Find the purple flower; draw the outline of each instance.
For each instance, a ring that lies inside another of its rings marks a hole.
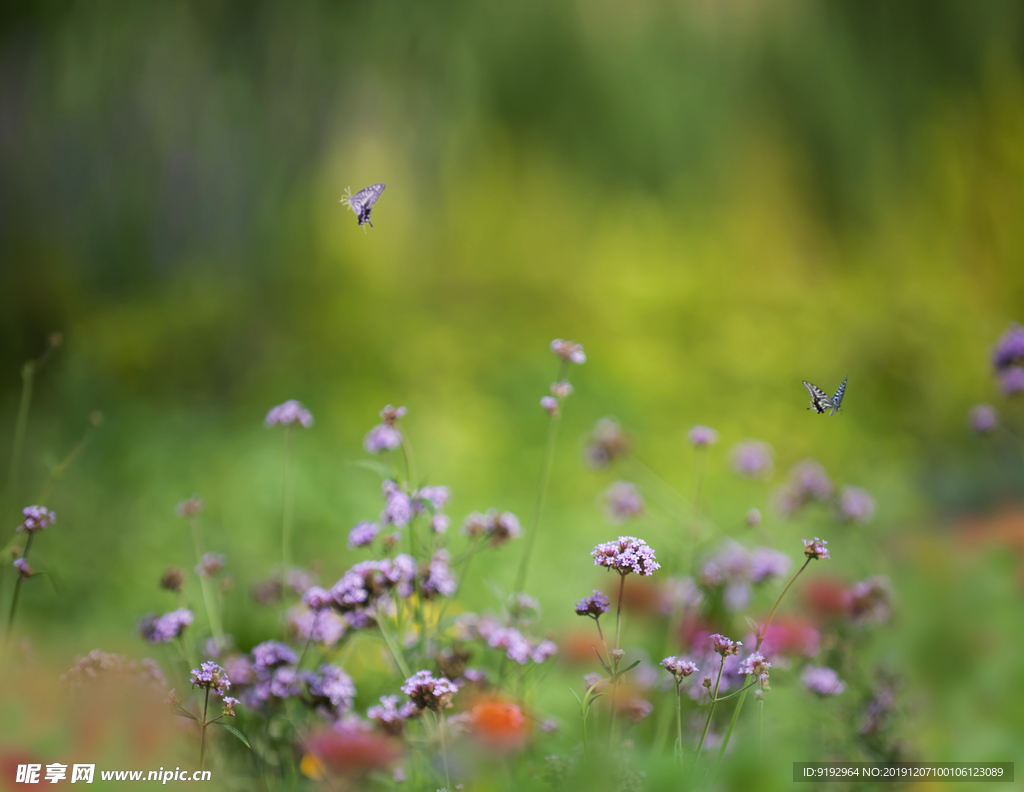
[[[883,576],[874,576],[854,584],[847,593],[849,615],[854,622],[864,624],[880,624],[889,620],[892,596],[892,585],[890,580]]]
[[[559,401],[553,396],[545,396],[540,399],[540,406],[551,416],[557,415],[559,411]]]
[[[740,663],[739,670],[743,675],[760,674],[766,670],[771,668],[772,666],[760,652],[755,652],[751,654]]]
[[[805,556],[810,559],[830,559],[830,555],[827,546],[827,541],[814,537],[814,540],[809,540],[803,539]]]
[[[596,619],[609,611],[610,605],[609,599],[604,593],[599,590],[593,590],[593,594],[575,603],[575,608],[577,615],[584,616],[590,616]]]
[[[198,686],[205,689],[214,690],[223,697],[231,686],[231,682],[225,670],[214,662],[210,661],[201,664],[200,668],[192,669],[192,675],[190,680],[192,687]]]
[[[351,710],[356,693],[356,688],[350,676],[339,667],[323,663],[316,672],[307,678],[310,694],[318,708],[326,714],[336,719]]]
[[[216,575],[226,564],[226,555],[219,553],[208,552],[203,555],[194,570],[199,577],[210,578]]]
[[[55,513],[42,506],[34,505],[23,508],[22,513],[24,517],[23,522],[17,527],[16,531],[20,532],[24,531],[30,533],[42,530],[55,522]]]
[[[18,557],[13,563],[14,567],[19,570],[19,578],[22,579],[33,577],[34,572],[24,557]]]
[[[663,615],[671,615],[675,608],[681,606],[685,608],[696,608],[702,603],[704,594],[690,576],[670,577],[662,587],[660,609]]]
[[[736,472],[743,476],[754,478],[769,478],[772,472],[774,452],[771,446],[761,441],[755,440],[748,440],[734,446],[731,451],[732,464]]]
[[[841,519],[858,523],[870,523],[874,517],[876,505],[875,500],[867,490],[857,487],[847,486],[840,491],[838,507]]]
[[[384,423],[374,426],[364,439],[364,449],[371,454],[377,454],[383,451],[389,451],[398,448],[402,442],[402,434],[395,424],[408,412],[404,406],[396,408],[389,404],[379,412]]]
[[[413,516],[413,507],[411,498],[396,482],[388,480],[383,483],[382,492],[385,498],[385,506],[380,516],[381,522],[386,525],[391,524],[398,528],[408,525]]]
[[[573,341],[568,341],[560,339],[555,339],[550,343],[550,348],[552,352],[564,360],[579,365],[581,365],[586,362],[586,357],[583,346]]]
[[[543,663],[547,659],[557,653],[558,649],[557,645],[552,640],[543,640],[532,648],[530,654],[530,659],[535,663]]]
[[[688,436],[690,443],[696,447],[701,448],[709,446],[717,442],[718,438],[718,432],[710,427],[699,425],[695,425],[689,431]]]
[[[537,621],[540,617],[540,604],[538,600],[525,592],[517,592],[509,595],[508,602],[509,602],[508,609],[510,615],[517,623],[531,623]]]
[[[602,675],[598,673],[588,673],[583,676],[581,685],[586,691],[594,687],[595,692],[598,691],[605,686],[606,678]]]
[[[225,697],[222,699],[223,711],[223,715],[234,717],[235,715],[234,709],[239,703],[238,699],[231,697]]]
[[[294,665],[298,659],[296,653],[288,646],[278,641],[268,640],[254,647],[252,651],[253,663],[254,668],[257,673],[287,665]]]
[[[232,655],[224,660],[224,666],[228,675],[236,685],[248,685],[255,681],[255,675],[253,667],[248,657],[241,655]]]
[[[306,608],[296,607],[288,610],[288,625],[291,631],[301,640],[321,644],[329,648],[337,644],[346,631],[346,623],[340,616],[329,610],[310,610]]]
[[[629,441],[617,420],[611,417],[604,417],[598,421],[592,433],[591,441],[585,449],[584,455],[588,465],[595,469],[606,466],[616,459],[626,455],[629,450]]]
[[[334,601],[333,596],[331,592],[319,586],[312,586],[303,593],[302,601],[306,606],[312,610],[322,610],[330,608]]]
[[[992,432],[997,428],[999,421],[998,413],[995,408],[987,404],[978,404],[969,411],[968,418],[969,425],[974,432],[978,434],[984,434]]]
[[[1000,383],[1004,395],[1010,396],[1024,391],[1024,367],[1014,365],[1005,369],[1000,372]]]
[[[380,530],[380,526],[377,522],[361,521],[351,530],[348,536],[348,547],[352,549],[370,544],[376,537]]]
[[[412,594],[416,570],[415,560],[405,554],[400,554],[394,558],[361,562],[353,566],[331,589],[335,607],[344,614],[350,626],[357,628],[368,626],[373,616],[372,612],[391,590],[396,588],[400,597],[405,598]]]
[[[643,512],[645,507],[644,500],[634,484],[624,481],[616,481],[603,494],[601,499],[606,517],[611,524],[621,524],[630,518]]]
[[[495,509],[491,509],[485,514],[474,512],[468,515],[461,529],[463,534],[472,538],[483,536],[489,537],[492,546],[496,547],[514,538],[518,538],[521,534],[521,528],[518,518],[512,512],[503,512],[499,514]]]
[[[431,518],[429,522],[429,527],[432,532],[436,534],[441,534],[446,533],[451,523],[450,517],[441,513],[436,513]]]
[[[1017,323],[1012,323],[999,339],[993,351],[993,365],[998,370],[1002,370],[1014,365],[1024,365],[1024,327]]]
[[[761,523],[762,517],[760,510],[756,508],[752,508],[747,511],[745,519],[746,523],[749,527],[755,527]]]
[[[421,581],[421,590],[425,599],[432,599],[438,595],[451,598],[457,590],[457,581],[450,567],[450,553],[445,549],[441,549],[435,552],[426,568],[426,572]]]
[[[676,656],[670,656],[663,659],[660,664],[664,668],[673,676],[679,679],[687,677],[699,671],[698,666],[690,660]]]
[[[631,536],[621,536],[616,540],[600,544],[595,547],[591,554],[594,559],[594,564],[614,569],[623,575],[633,572],[646,576],[652,575],[660,566],[656,559],[653,549],[649,547],[645,541]]]
[[[620,701],[617,708],[619,713],[623,714],[626,719],[633,723],[638,723],[645,719],[653,710],[653,705],[650,701],[637,697],[630,696]]]
[[[504,650],[508,658],[524,666],[529,661],[533,647],[521,632],[511,627],[498,627],[489,633],[487,644],[493,648]]]
[[[778,509],[785,515],[793,514],[810,500],[826,501],[833,495],[833,485],[822,466],[814,460],[808,459],[796,464],[791,470],[786,483],[776,494]]]
[[[458,689],[451,681],[444,677],[434,678],[429,670],[421,670],[408,678],[401,688],[402,692],[409,696],[412,702],[420,709],[429,709],[436,712],[451,707],[451,699]]]
[[[190,610],[182,608],[164,614],[159,617],[148,616],[144,618],[139,627],[141,635],[151,644],[171,642],[180,635],[188,625],[192,623],[194,616]]]
[[[711,645],[714,652],[724,657],[731,655],[737,655],[742,644],[741,642],[735,642],[728,638],[720,634],[714,634],[710,636]]]
[[[398,705],[399,697],[395,695],[380,696],[380,705],[371,706],[367,711],[367,717],[376,722],[384,732],[392,736],[400,736],[404,730],[406,721],[415,716],[418,711],[417,706],[410,701],[400,706]]]
[[[788,555],[780,551],[764,547],[758,547],[753,550],[751,558],[750,577],[751,582],[756,584],[766,580],[771,577],[782,577],[788,574],[792,565],[792,560]]]
[[[417,512],[422,511],[423,505],[429,505],[434,511],[442,510],[450,498],[450,488],[446,486],[439,486],[425,486],[413,492],[412,497],[414,504],[414,508]]]
[[[178,503],[175,508],[175,512],[177,516],[188,519],[192,518],[203,510],[203,501],[198,495],[194,495],[189,498]]]
[[[285,699],[299,695],[301,688],[301,683],[298,673],[293,669],[281,667],[275,669],[268,682],[257,685],[257,689],[262,688],[259,693],[264,694],[265,698],[272,698]]]
[[[301,403],[295,400],[289,400],[282,404],[274,407],[266,414],[265,425],[271,427],[279,425],[289,427],[300,425],[305,428],[313,426],[313,416]]]
[[[829,667],[807,666],[802,673],[801,678],[806,688],[819,696],[832,696],[841,694],[846,688],[846,683],[839,678],[837,673]]]
[[[557,382],[552,383],[550,387],[550,394],[559,400],[563,400],[573,393],[573,388],[568,380],[563,379]]]

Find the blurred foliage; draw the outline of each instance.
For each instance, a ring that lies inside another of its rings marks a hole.
[[[249,586],[277,559],[282,442],[259,425],[267,407],[293,397],[309,405],[318,423],[297,438],[297,555],[332,580],[357,557],[344,547],[348,528],[380,509],[375,476],[350,464],[381,405],[405,404],[421,471],[454,489],[453,516],[493,505],[529,515],[547,420],[537,403],[557,369],[545,346],[556,335],[584,342],[590,361],[575,372],[532,580],[552,625],[570,620],[567,602],[599,583],[586,552],[616,531],[604,524],[594,496],[617,475],[637,480],[653,507],[635,531],[671,552],[695,553],[638,468],[596,475],[580,465],[581,438],[600,415],[617,414],[634,439],[638,457],[689,497],[695,461],[684,432],[697,421],[720,430],[704,490],[714,520],[735,535],[749,506],[766,507],[768,488],[732,481],[723,451],[749,435],[773,444],[778,477],[802,457],[815,456],[840,481],[866,486],[879,497],[879,521],[869,530],[836,530],[833,573],[850,580],[881,570],[895,579],[902,603],[900,628],[879,651],[913,677],[926,758],[1004,759],[1019,751],[1021,684],[1005,674],[1022,641],[1005,632],[1023,616],[1015,568],[999,555],[964,556],[947,530],[953,516],[1024,494],[1019,438],[975,439],[964,428],[970,405],[993,400],[1019,430],[1020,406],[1001,402],[989,370],[989,347],[1010,320],[1024,320],[1024,9],[1016,2],[638,2],[380,3],[7,4],[0,13],[0,361],[0,447],[10,447],[23,361],[40,353],[50,330],[64,330],[67,343],[38,380],[19,502],[29,502],[99,408],[107,419],[50,500],[60,519],[35,548],[53,580],[27,594],[21,624],[59,659],[94,647],[140,653],[131,631],[139,614],[169,605],[154,585],[164,565],[187,563],[192,548],[172,506],[194,491],[206,498],[208,543],[228,554],[237,581],[228,601],[228,628],[256,639],[275,623],[245,606]],[[804,377],[830,389],[850,376],[843,417],[829,420],[805,413]],[[388,184],[365,235],[338,197],[378,180]],[[821,516],[808,524],[766,523],[777,546],[795,553],[800,532],[827,528]],[[480,568],[509,587],[517,554],[511,549]],[[482,582],[468,583],[477,600],[491,596]]]

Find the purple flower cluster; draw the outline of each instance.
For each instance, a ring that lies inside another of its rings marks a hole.
[[[399,697],[395,695],[380,696],[380,704],[372,706],[367,710],[367,717],[375,722],[388,735],[397,737],[401,735],[405,728],[406,722],[417,715],[420,711],[411,700],[399,706]]]
[[[210,690],[215,690],[222,698],[231,686],[231,682],[225,669],[213,662],[209,661],[201,664],[200,668],[192,669],[192,675],[190,680],[192,687],[199,687]]]
[[[891,612],[892,592],[892,583],[886,576],[874,576],[856,583],[847,591],[847,610],[852,621],[861,624],[880,624],[888,621]]]
[[[24,579],[32,577],[35,574],[32,568],[24,557],[18,557],[13,563],[13,567],[19,571],[19,579]]]
[[[700,578],[701,584],[708,588],[724,586],[723,599],[727,609],[733,611],[743,610],[748,604],[751,594],[751,585],[764,582],[774,577],[782,577],[789,573],[792,563],[790,557],[779,551],[765,547],[758,547],[749,552],[736,541],[728,540],[704,564]]]
[[[445,677],[434,678],[429,670],[421,670],[408,678],[401,688],[402,692],[409,696],[413,704],[422,710],[428,709],[438,713],[452,706],[451,700],[459,688]]]
[[[731,655],[737,655],[743,642],[735,642],[723,635],[719,634],[713,634],[708,638],[711,642],[712,650],[724,658]]]
[[[427,506],[434,510],[438,511],[444,508],[450,498],[450,488],[442,485],[422,487],[412,493],[413,509],[418,513],[424,511]]]
[[[593,590],[593,594],[575,603],[575,610],[577,615],[584,616],[589,616],[596,619],[609,611],[610,605],[610,600],[604,593],[599,590]]]
[[[347,571],[330,590],[334,606],[352,627],[361,628],[371,624],[378,604],[384,600],[392,589],[396,589],[400,597],[407,598],[413,593],[416,568],[415,560],[410,555],[400,554],[394,558],[360,562]]]
[[[738,444],[733,447],[730,454],[733,467],[738,474],[751,478],[761,479],[770,477],[772,472],[774,453],[772,447],[767,443],[756,440],[749,440]]]
[[[515,628],[503,625],[495,619],[488,616],[479,616],[475,614],[464,614],[457,622],[457,632],[463,640],[482,640],[490,647],[504,651],[507,657],[520,665],[524,665],[531,661],[535,663],[543,663],[558,651],[557,645],[552,641],[531,639]]]
[[[1014,366],[1024,366],[1024,327],[1017,323],[1012,323],[998,340],[993,352],[993,366],[998,371],[1002,371]]]
[[[303,674],[311,698],[318,711],[326,717],[335,720],[351,710],[357,692],[352,678],[342,669],[334,665],[322,664],[316,672]]]
[[[474,512],[467,516],[461,530],[464,535],[471,538],[482,537],[487,537],[492,546],[496,547],[521,535],[521,528],[518,518],[512,512],[504,512],[498,513],[496,509],[490,509],[485,513]]]
[[[613,524],[620,524],[643,512],[645,508],[645,502],[634,484],[624,481],[616,481],[602,495],[600,499],[607,520]]]
[[[631,572],[646,576],[652,575],[660,566],[656,559],[654,551],[645,541],[631,536],[621,536],[617,540],[607,542],[597,545],[591,553],[595,564],[613,569],[623,575]]]
[[[762,689],[769,689],[769,675],[768,671],[772,666],[760,652],[754,652],[747,657],[740,663],[739,670],[742,675],[758,675],[758,682]]]
[[[832,497],[834,487],[823,467],[811,458],[796,464],[789,473],[787,482],[776,494],[777,507],[782,514],[790,516],[811,500],[825,501]]]
[[[23,508],[22,512],[24,519],[22,523],[17,527],[16,531],[20,532],[24,531],[30,533],[42,530],[55,522],[55,514],[42,506],[37,505],[34,505]]]
[[[256,672],[274,669],[282,666],[295,664],[298,658],[295,652],[288,645],[272,640],[267,640],[252,649],[253,667]]]
[[[384,407],[379,413],[383,422],[373,427],[365,437],[363,445],[365,450],[373,455],[398,448],[402,442],[402,434],[395,424],[405,416],[407,411],[404,406],[396,408],[389,404]]]
[[[421,577],[421,590],[424,598],[429,600],[439,595],[451,598],[457,590],[457,580],[450,568],[450,554],[445,548],[436,551],[427,565],[424,573]]]
[[[674,656],[670,656],[663,659],[660,664],[665,669],[673,676],[679,679],[685,678],[700,671],[698,666],[693,662],[685,658]]]
[[[840,679],[836,671],[828,667],[812,666],[807,666],[802,673],[801,678],[806,688],[821,697],[838,695],[844,692],[846,688],[846,683]]]
[[[551,416],[556,416],[559,412],[559,403],[557,398],[553,396],[543,396],[540,400],[540,406]]]
[[[282,404],[274,407],[267,414],[265,420],[265,426],[269,427],[278,426],[290,427],[300,425],[306,429],[313,425],[313,416],[299,401],[289,400]]]
[[[177,516],[187,519],[194,517],[203,510],[203,501],[198,495],[194,495],[189,498],[179,502],[174,509]]]
[[[216,575],[226,564],[226,556],[221,553],[207,552],[201,558],[194,570],[199,577],[210,578]]]
[[[385,505],[380,515],[380,522],[385,525],[393,525],[397,528],[405,527],[412,520],[414,511],[412,499],[395,481],[387,480],[382,483],[382,493],[385,500]]]
[[[579,365],[581,365],[586,362],[586,357],[582,345],[575,342],[561,339],[554,339],[550,345],[551,351],[563,360]]]
[[[846,485],[840,492],[838,502],[839,515],[842,520],[863,524],[871,522],[874,518],[876,507],[875,499],[866,489]]]
[[[998,427],[999,421],[999,416],[997,410],[992,406],[988,404],[978,404],[969,411],[968,418],[968,423],[973,432],[980,434],[987,434],[992,432]]]
[[[591,436],[591,439],[584,452],[587,463],[591,468],[598,469],[606,466],[615,460],[629,453],[629,441],[617,420],[611,417],[604,417],[597,422]]]
[[[313,610],[303,607],[295,607],[288,610],[288,625],[290,630],[301,642],[309,641],[323,645],[328,648],[333,647],[344,636],[347,627],[345,621],[335,613],[327,609]]]
[[[140,633],[145,640],[153,644],[170,642],[177,638],[194,619],[193,613],[189,609],[181,608],[158,617],[148,616],[144,617],[139,627]]]
[[[1009,396],[1019,393],[1024,392],[1024,367],[1015,365],[1007,368],[999,372],[1000,384],[1004,395]]]
[[[803,539],[805,556],[810,559],[830,559],[830,555],[827,546],[827,541],[815,537],[811,540]]]
[[[376,537],[380,531],[380,527],[379,523],[367,521],[361,521],[351,530],[348,536],[348,547],[352,549],[370,544]]]
[[[702,448],[709,446],[717,442],[719,436],[717,431],[709,427],[701,425],[695,425],[689,430],[688,435],[689,442],[695,447]]]

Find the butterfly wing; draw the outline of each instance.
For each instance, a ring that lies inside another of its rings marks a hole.
[[[348,204],[357,215],[359,226],[369,221],[370,214],[373,206],[377,201],[385,188],[386,184],[374,184],[363,189],[351,196],[348,200]]]
[[[833,415],[840,410],[841,403],[844,397],[848,378],[844,378],[831,400],[833,404],[832,411],[829,416]]]
[[[819,414],[823,414],[827,409],[835,407],[834,403],[826,393],[813,384],[807,381],[803,381],[803,384],[808,391],[811,397],[811,407]]]

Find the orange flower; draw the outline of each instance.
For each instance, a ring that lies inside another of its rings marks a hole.
[[[355,728],[346,727],[333,731],[324,731],[310,736],[306,743],[308,751],[318,761],[305,763],[302,769],[309,774],[317,771],[352,776],[359,776],[371,770],[387,767],[401,756],[402,751],[399,743],[395,740]]]
[[[525,717],[520,707],[514,703],[494,698],[496,699],[486,699],[476,704],[471,711],[471,727],[473,736],[486,747],[501,751],[515,751],[522,747],[528,735]]]

